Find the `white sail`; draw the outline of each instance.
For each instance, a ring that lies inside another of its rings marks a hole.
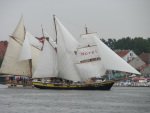
[[[98,58],[99,56],[97,46],[88,46],[90,47],[86,46],[88,47],[78,48],[77,53],[77,61],[81,61],[89,59]]]
[[[60,22],[56,17],[57,29],[57,47],[58,63],[58,75],[61,79],[62,78],[74,81],[81,81],[80,76],[76,68],[74,62],[75,64],[75,56],[74,51],[77,50],[78,43],[77,42],[73,37]]]
[[[22,48],[20,55],[19,60],[20,61],[31,59],[31,50],[30,45],[28,39],[28,37],[26,35],[25,38]]]
[[[41,55],[40,60],[36,69],[33,75],[33,78],[37,78],[48,77],[58,77],[57,64],[57,59],[56,52],[52,46],[51,46],[47,40],[45,40],[43,50]]]
[[[126,62],[119,56],[108,47],[94,34],[90,34],[88,35],[81,35],[84,37],[94,38],[95,41],[97,45],[99,50],[98,50],[100,54],[100,56],[104,65],[105,65],[106,69],[113,70],[115,70],[127,72],[132,73],[139,74],[141,74]]]
[[[51,45],[55,48],[57,47],[56,42],[54,42],[54,40],[49,36],[47,32],[44,31],[44,35],[45,34],[49,37],[49,41]]]
[[[78,43],[75,39],[69,32],[61,23],[55,16],[56,20],[57,24],[58,23],[61,34],[63,36],[63,40],[65,45],[63,46],[65,47],[67,51],[76,51],[77,47],[78,47]]]
[[[100,77],[104,75],[106,70],[105,69],[101,63],[101,61],[97,60],[99,61],[95,61],[83,63],[77,63],[76,65],[81,77],[82,81],[85,81],[89,79],[89,78],[96,77]]]
[[[10,38],[9,41],[7,49],[5,55],[4,60],[1,67],[0,72],[1,73],[15,75],[19,75],[30,76],[30,72],[29,63],[28,61],[24,61],[20,62],[18,61],[20,54],[22,46],[23,45],[21,45],[12,38]]]
[[[42,48],[42,43],[37,39],[30,33],[27,31],[26,32],[26,38],[27,36],[30,44],[31,45],[40,49]]]
[[[41,51],[43,44],[36,38],[30,33],[27,31],[26,34],[27,39],[28,38],[31,50],[31,54],[32,64],[32,75],[33,75],[37,66],[38,65],[41,54]]]
[[[89,79],[89,78],[96,77],[100,77],[104,75],[106,70],[101,60],[99,53],[98,48],[94,40],[92,39],[94,38],[88,37],[89,34],[85,34],[88,35],[84,37],[81,34],[81,37],[79,41],[79,47],[81,47],[77,49],[77,61],[76,65],[79,72],[82,80],[85,81]]]
[[[39,61],[41,54],[41,50],[36,48],[37,47],[31,46],[30,45],[31,49],[32,61],[32,75],[33,75],[39,62]]]
[[[22,44],[24,42],[25,34],[25,30],[23,18],[23,15],[22,15],[20,20],[15,30],[12,35],[18,42]]]

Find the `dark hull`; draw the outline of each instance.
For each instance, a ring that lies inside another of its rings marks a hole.
[[[107,82],[93,84],[83,85],[65,85],[55,84],[51,84],[45,83],[47,84],[43,83],[33,83],[34,87],[42,89],[50,89],[65,90],[63,89],[68,90],[110,90],[114,83],[114,81],[111,81]]]

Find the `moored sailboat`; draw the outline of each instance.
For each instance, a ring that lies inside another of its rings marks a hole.
[[[55,29],[57,29],[56,36],[57,50],[56,52],[51,43],[54,43],[52,42],[48,43],[45,39],[45,41],[41,57],[39,63],[35,72],[33,76],[33,78],[37,80],[36,82],[34,79],[33,85],[38,88],[49,89],[63,89],[96,90],[110,90],[115,81],[108,80],[108,81],[104,80],[98,81],[95,80],[98,78],[102,78],[107,68],[108,69],[122,71],[138,74],[141,74],[120,58],[111,50],[104,44],[98,38],[95,33],[89,33],[82,35],[81,36],[81,40],[78,42],[61,23],[58,19],[54,16]],[[44,81],[38,81],[38,79],[42,79]]]

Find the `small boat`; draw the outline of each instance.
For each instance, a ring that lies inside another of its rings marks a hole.
[[[127,72],[136,74],[140,74],[140,73],[127,63],[120,57],[102,42],[95,33],[88,33],[86,27],[86,34],[84,34],[80,35],[80,40],[77,41],[59,20],[56,16],[54,16],[54,20],[56,35],[56,46],[54,47],[53,41],[48,42],[47,40],[44,41],[44,45],[43,48],[38,65],[32,77],[34,79],[33,81],[33,85],[38,88],[45,89],[64,89],[85,90],[110,90],[113,85],[115,81],[102,79],[104,74],[105,74],[106,70],[114,70]],[[101,80],[97,82],[97,78],[101,78]]]

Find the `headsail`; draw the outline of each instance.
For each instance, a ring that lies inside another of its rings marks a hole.
[[[27,31],[26,32],[26,37],[28,38],[30,46],[31,51],[31,55],[32,59],[31,57],[32,61],[32,76],[33,74],[34,73],[39,61],[41,54],[42,43],[37,39],[30,33]]]
[[[58,77],[57,63],[57,59],[56,52],[52,46],[51,46],[47,40],[45,40],[44,43],[44,45],[40,59],[40,60],[36,69],[33,75],[33,78],[37,78],[48,77]]]
[[[100,54],[100,56],[104,65],[105,65],[106,69],[113,70],[122,71],[131,73],[140,74],[140,73],[131,66],[120,57],[108,47],[95,35],[97,34],[90,34],[88,35],[83,36],[86,37],[90,37],[94,38],[95,41],[98,47],[98,50]]]
[[[28,39],[28,37],[26,35],[25,38],[22,48],[20,55],[19,60],[20,61],[31,59],[31,50],[30,45]]]

